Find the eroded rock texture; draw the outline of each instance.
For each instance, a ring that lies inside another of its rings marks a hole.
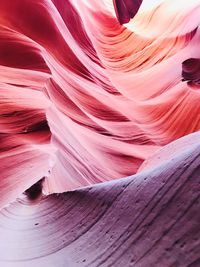
[[[0,267],[48,266],[53,267],[99,266],[108,267],[134,266],[139,267],[200,267],[200,219],[199,214],[200,156],[200,29],[200,0],[181,1],[167,0],[100,0],[0,0]]]
[[[106,266],[145,266],[179,266],[184,267],[199,266],[200,229],[199,225],[200,221],[200,144],[194,144],[177,156],[173,155],[158,166],[124,179],[108,182],[72,192],[48,196],[39,201],[33,202],[23,197],[0,212],[0,233],[1,237],[0,254],[0,260],[1,266],[9,267],[34,266]],[[200,133],[190,136],[190,139],[195,138],[200,140]],[[179,146],[179,142],[174,143],[174,149]],[[191,141],[187,138],[182,141],[186,143]]]

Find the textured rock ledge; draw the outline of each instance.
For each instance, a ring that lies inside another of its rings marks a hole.
[[[176,156],[174,155],[158,167],[127,178],[97,185],[72,192],[48,196],[40,201],[28,201],[25,196],[1,211],[0,218],[0,267],[22,267],[26,266],[49,267],[70,267],[87,266],[96,267],[100,266],[105,267],[135,266],[140,267],[154,266],[171,267],[196,267],[200,266],[199,250],[200,246],[200,162],[200,146],[198,142]]]

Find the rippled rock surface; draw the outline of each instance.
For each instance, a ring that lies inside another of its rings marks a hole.
[[[200,175],[200,57],[199,47],[200,41],[200,0],[181,1],[167,0],[104,0],[100,1],[88,0],[0,0],[0,7],[0,267],[48,266],[53,267],[99,266],[108,267],[134,266],[139,267],[200,267],[199,253],[200,241],[199,195]]]

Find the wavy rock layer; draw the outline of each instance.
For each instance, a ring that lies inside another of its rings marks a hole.
[[[98,1],[88,0],[77,1],[63,0],[18,0],[12,1],[0,0],[0,138],[1,142],[0,153],[2,178],[0,182],[1,195],[0,200],[1,207],[11,202],[22,192],[41,179],[45,177],[44,188],[45,193],[61,192],[97,183],[128,176],[137,172],[142,163],[163,146],[183,136],[199,130],[200,124],[199,61],[199,14],[200,10],[199,1],[195,0],[179,5],[171,0],[157,2],[152,7],[145,1],[136,1],[134,7],[130,0],[118,2],[123,2],[131,17],[135,15],[127,26],[120,25],[114,13],[114,6],[111,0]],[[118,4],[118,11],[123,12]]]
[[[0,208],[0,266],[5,267],[85,267],[129,267],[200,267],[200,213],[200,115],[200,52],[199,48],[200,36],[200,0],[180,1],[169,0],[143,1],[120,0],[105,0],[101,1],[87,0],[0,0]]]
[[[197,267],[200,263],[199,253],[200,241],[200,216],[199,212],[200,206],[200,144],[195,144],[179,155],[170,157],[160,166],[125,179],[105,183],[72,192],[54,195],[33,202],[23,197],[0,212],[0,234],[1,238],[0,249],[0,265],[4,267],[12,267],[35,266],[42,267],[46,266],[55,267],[68,266],[72,267],[85,266],[96,267],[100,266],[109,267],[132,266],[139,267],[156,266]],[[185,143],[194,138],[200,140],[200,132],[185,139]],[[179,142],[174,142],[174,148],[179,147]]]

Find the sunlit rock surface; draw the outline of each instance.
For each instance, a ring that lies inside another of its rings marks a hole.
[[[5,267],[45,266],[62,267],[90,266],[119,267],[123,266],[150,267],[199,267],[199,242],[200,220],[199,216],[200,140],[199,132],[200,128],[200,0],[181,1],[167,0],[104,0],[100,1],[88,0],[0,0],[0,7],[0,266]]]

